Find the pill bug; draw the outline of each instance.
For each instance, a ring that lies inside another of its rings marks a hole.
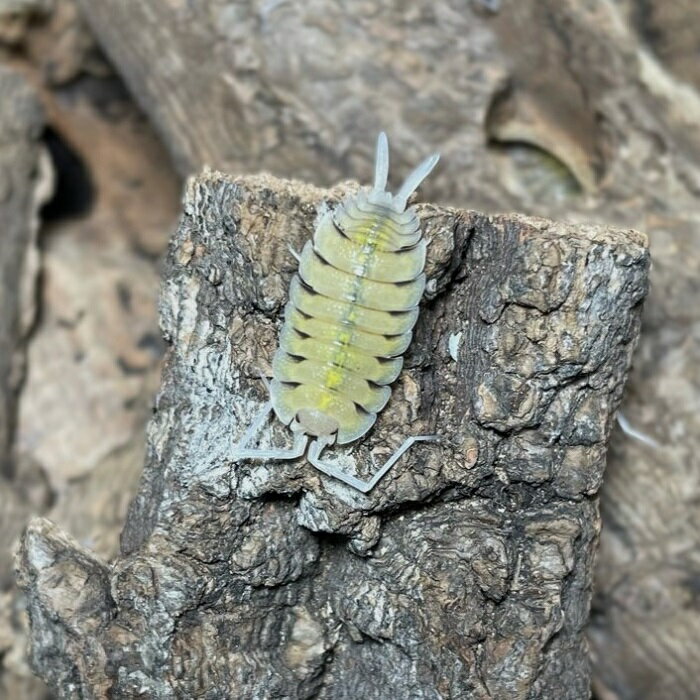
[[[398,377],[419,311],[418,307],[425,288],[424,266],[427,247],[415,209],[406,206],[409,197],[436,165],[440,156],[433,154],[411,172],[395,195],[386,190],[389,165],[388,141],[384,132],[378,136],[373,186],[345,199],[335,210],[326,212],[319,220],[312,238],[297,256],[299,268],[291,283],[278,348],[273,359],[273,380],[268,386],[271,397],[244,435],[234,453],[234,459],[296,459],[307,453],[307,460],[319,470],[365,493],[369,492],[414,442],[438,439],[434,435],[409,436],[369,481],[364,481],[319,458],[325,448],[334,444],[343,445],[359,439],[370,429],[391,396],[390,384]],[[247,447],[264,424],[270,411],[293,432],[295,439],[291,449],[259,449]]]

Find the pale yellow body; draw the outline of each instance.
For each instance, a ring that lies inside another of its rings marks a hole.
[[[399,212],[378,197],[362,192],[321,218],[313,237],[301,252],[299,270],[292,283],[279,346],[273,361],[272,404],[278,418],[289,426],[296,418],[302,430],[315,435],[314,425],[304,425],[304,416],[324,417],[323,425],[337,425],[337,443],[342,444],[356,440],[370,429],[392,394],[389,385],[401,371],[403,354],[409,345],[425,285],[424,269],[426,248],[416,215],[412,208]]]

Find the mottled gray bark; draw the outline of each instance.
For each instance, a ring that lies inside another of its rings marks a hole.
[[[101,44],[161,134],[181,173],[188,175],[206,165],[230,172],[267,172],[328,185],[346,176],[368,181],[373,153],[370,136],[385,128],[391,138],[394,161],[408,167],[427,151],[439,150],[444,158],[441,169],[424,186],[431,198],[443,202],[473,202],[495,211],[511,208],[602,217],[609,221],[639,220],[640,212],[655,208],[666,194],[685,200],[698,192],[700,140],[691,130],[698,102],[648,53],[624,15],[624,3],[553,0],[414,2],[409,9],[401,0],[377,3],[341,3],[325,0],[303,2],[244,0],[153,0],[147,4],[137,0],[77,0]],[[559,185],[556,162],[527,162],[527,153],[510,158],[503,146],[530,144],[557,158],[574,178]],[[664,148],[675,137],[683,149]],[[688,0],[671,0],[663,5],[685,5]],[[547,176],[558,184],[547,190]]]
[[[123,553],[109,568],[44,520],[33,521],[24,539],[18,567],[32,618],[32,657],[36,670],[64,697],[112,697],[321,698],[587,698],[589,671],[583,631],[590,601],[593,553],[599,526],[597,492],[603,473],[607,440],[639,329],[640,307],[647,288],[648,253],[643,235],[600,227],[568,225],[514,215],[492,217],[422,204],[419,209],[429,243],[428,292],[405,368],[379,424],[346,458],[364,475],[408,434],[438,432],[441,444],[416,446],[367,497],[313,471],[306,462],[231,464],[232,447],[266,397],[257,369],[268,369],[294,264],[288,245],[298,247],[309,237],[319,206],[336,201],[352,184],[327,191],[266,177],[232,179],[210,172],[189,183],[182,222],[172,242],[162,291],[161,324],[170,347],[156,411],[149,430],[149,454],[141,486],[122,536]],[[288,439],[284,429],[271,422],[263,438],[279,444]]]
[[[38,98],[22,76],[0,65],[0,660],[0,697],[6,690],[3,673],[5,660],[11,658],[21,605],[16,605],[12,566],[12,550],[28,519],[46,503],[47,491],[43,475],[29,463],[19,469],[13,442],[17,421],[19,392],[25,373],[27,339],[35,316],[35,289],[39,268],[39,255],[37,247],[38,211],[52,191],[51,167],[40,141],[44,120]]]
[[[43,116],[37,97],[21,76],[0,66],[0,191],[0,474],[12,472],[9,456],[15,422],[18,391],[24,372],[24,351],[26,338],[34,316],[35,303],[34,294],[38,265],[38,253],[36,249],[36,237],[38,225],[38,209],[51,192],[50,170],[46,160],[41,167],[41,145],[39,140],[43,126]]]
[[[34,293],[38,267],[36,240],[38,225],[38,209],[51,191],[50,168],[43,155],[39,139],[43,126],[43,115],[35,93],[21,76],[0,66],[0,411],[0,594],[11,585],[11,569],[10,546],[21,531],[29,510],[29,499],[9,481],[15,470],[12,442],[16,423],[18,393],[24,376],[26,341],[34,317],[35,305]]]
[[[31,269],[25,269],[25,262],[34,252],[35,227],[30,223],[34,213],[35,172],[38,160],[37,132],[41,129],[42,117],[34,95],[20,76],[0,68],[0,145],[0,505],[5,505],[0,510],[0,590],[5,588],[9,571],[6,552],[9,544],[19,532],[10,526],[15,515],[14,494],[5,478],[13,471],[10,452],[16,417],[17,394],[24,369],[24,343],[31,308],[29,291],[34,281]],[[6,514],[11,516],[6,523]]]
[[[661,448],[651,451],[630,437],[620,437],[610,459],[609,496],[604,488],[604,523],[592,639],[599,694],[626,700],[695,699],[700,682],[700,627],[697,502],[700,497],[700,413],[696,410],[700,376],[697,223],[700,212],[700,76],[697,58],[698,3],[691,0],[500,0],[346,3],[324,0],[301,2],[138,0],[79,1],[99,40],[158,129],[183,173],[206,164],[236,172],[264,170],[326,184],[351,175],[366,181],[371,169],[371,136],[384,127],[390,135],[396,160],[408,167],[430,148],[443,152],[441,170],[425,184],[433,201],[464,203],[490,211],[515,209],[557,219],[595,221],[647,231],[655,261],[645,327],[624,411],[634,426],[657,439]]]

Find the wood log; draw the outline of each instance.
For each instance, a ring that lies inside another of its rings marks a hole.
[[[435,431],[442,443],[413,448],[366,497],[319,473],[306,463],[231,463],[232,448],[266,397],[257,370],[268,370],[295,261],[287,246],[298,247],[308,238],[318,212],[356,187],[351,182],[328,191],[263,175],[235,179],[209,171],[188,184],[181,223],[171,243],[162,289],[161,324],[169,348],[157,408],[149,429],[148,457],[139,493],[130,510],[122,540],[122,553],[110,568],[46,520],[33,520],[23,540],[18,574],[29,601],[33,666],[61,697],[209,697],[214,698],[333,697],[587,698],[590,679],[584,632],[590,602],[594,548],[600,524],[597,493],[603,474],[607,441],[638,333],[649,260],[645,237],[634,232],[507,215],[492,216],[423,204],[418,209],[429,241],[428,289],[414,340],[389,405],[368,437],[341,456],[365,476],[408,435]],[[283,444],[287,430],[271,422],[263,439]]]
[[[18,392],[24,373],[24,352],[26,338],[34,318],[35,304],[35,285],[38,272],[38,255],[36,244],[38,225],[38,210],[51,193],[52,184],[50,167],[39,141],[43,127],[43,116],[39,102],[33,91],[21,76],[0,66],[0,199],[0,366],[0,474],[11,474],[10,451],[15,424]]]
[[[604,518],[596,610],[591,635],[599,696],[624,700],[697,699],[700,610],[696,603],[700,569],[694,555],[700,543],[696,514],[700,488],[700,428],[695,380],[700,371],[697,279],[700,269],[697,241],[700,193],[700,109],[696,19],[698,3],[688,0],[593,2],[542,0],[401,3],[284,2],[152,0],[149,4],[130,0],[78,1],[103,47],[157,127],[183,174],[206,164],[238,172],[265,170],[327,184],[347,175],[367,180],[372,156],[368,136],[385,127],[404,166],[412,165],[429,144],[443,153],[443,168],[426,184],[434,201],[466,203],[490,211],[512,209],[565,220],[596,221],[647,231],[655,264],[643,337],[624,412],[633,425],[659,442],[661,449],[651,450],[629,437],[620,437],[610,457],[608,498],[603,488]]]
[[[17,491],[9,480],[15,473],[15,460],[12,448],[16,424],[19,389],[24,377],[26,342],[35,314],[35,289],[39,266],[37,245],[38,211],[52,190],[51,169],[39,141],[43,125],[43,115],[37,96],[21,76],[0,66],[0,164],[0,592],[11,584],[10,545],[20,533],[29,508],[27,499]]]
[[[14,479],[18,471],[14,443],[20,387],[24,379],[27,339],[35,317],[35,295],[39,264],[37,241],[39,209],[52,192],[52,169],[40,141],[44,123],[43,113],[36,94],[22,76],[0,65],[0,448],[0,660],[0,696],[6,690],[3,674],[5,663],[12,658],[19,611],[13,600],[12,549],[31,514],[36,513],[46,496],[46,488],[35,470],[24,470],[20,479]],[[29,690],[39,683],[30,678],[22,686]]]

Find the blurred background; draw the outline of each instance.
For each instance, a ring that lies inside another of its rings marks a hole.
[[[328,185],[345,178],[369,179],[376,133],[383,128],[390,136],[394,172],[405,172],[428,152],[441,151],[441,166],[425,185],[425,199],[489,212],[508,211],[640,229],[649,235],[654,267],[642,334],[622,411],[632,426],[656,442],[655,446],[618,431],[613,437],[601,503],[603,523],[589,636],[597,700],[678,700],[700,698],[700,128],[700,4],[695,0],[243,0],[0,0],[0,698],[35,700],[51,697],[27,665],[26,616],[12,577],[12,547],[30,516],[40,513],[51,518],[106,560],[117,552],[121,526],[142,468],[146,425],[157,388],[163,348],[156,318],[160,261],[177,220],[183,179],[206,166],[234,173],[262,171]]]

